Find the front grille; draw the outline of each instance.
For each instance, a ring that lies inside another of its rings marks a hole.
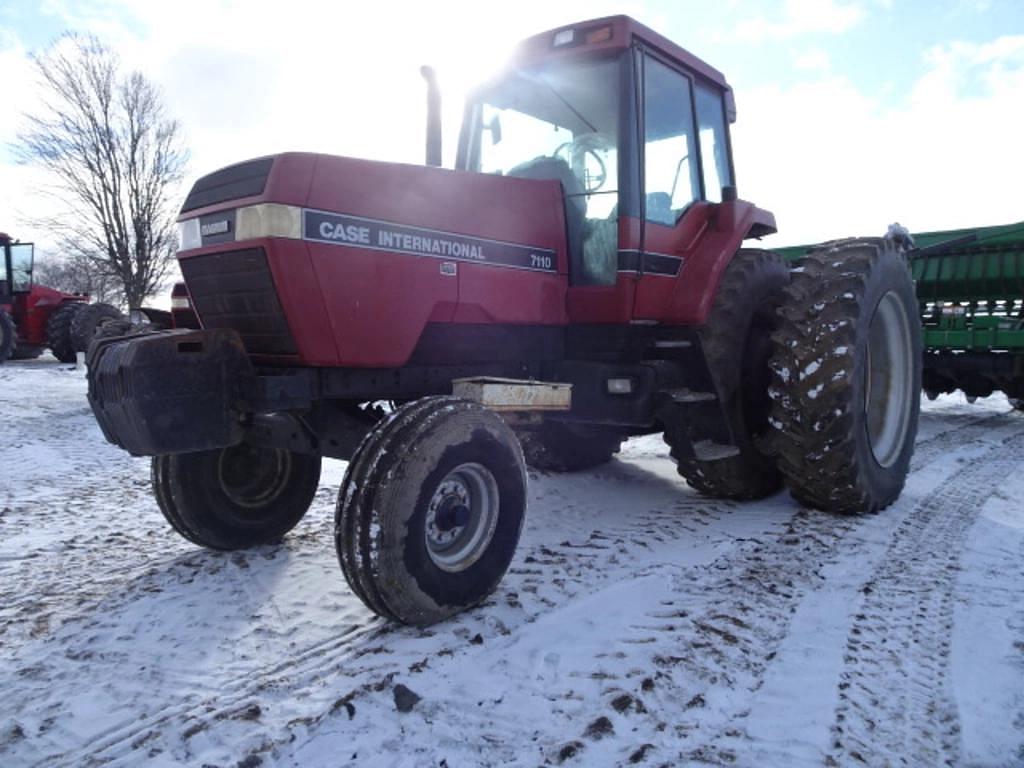
[[[225,168],[203,177],[195,183],[182,208],[181,213],[217,203],[262,194],[274,159],[270,157],[242,163]]]
[[[180,264],[195,309],[205,328],[221,328],[234,329],[240,334],[248,352],[252,354],[279,355],[292,355],[298,352],[288,326],[272,278],[263,248],[252,248],[181,259]]]

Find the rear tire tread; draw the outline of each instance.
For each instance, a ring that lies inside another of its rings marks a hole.
[[[731,457],[710,461],[698,459],[690,455],[689,438],[682,423],[683,415],[666,423],[665,438],[680,475],[697,491],[709,497],[738,500],[755,500],[771,495],[782,487],[782,478],[773,459],[758,446],[748,424],[743,406],[744,386],[758,386],[756,382],[744,382],[740,375],[753,324],[759,321],[774,325],[772,312],[781,300],[780,290],[788,281],[788,268],[778,255],[762,249],[741,249],[735,255],[722,277],[707,324],[701,331],[701,339],[710,370],[725,398],[725,407],[730,416],[739,454]],[[769,407],[766,401],[763,406],[762,419]]]
[[[917,350],[916,381],[911,400],[911,418],[900,458],[895,463],[890,474],[902,476],[895,491],[882,489],[870,478],[880,470],[865,461],[862,404],[853,400],[854,377],[863,375],[864,328],[859,332],[860,325],[869,323],[875,307],[865,305],[870,291],[879,291],[886,259],[900,260],[912,292],[912,283],[903,257],[882,239],[863,239],[828,243],[804,257],[785,291],[787,301],[778,309],[779,327],[773,336],[772,383],[769,393],[773,402],[771,415],[778,465],[794,498],[804,505],[833,512],[849,514],[878,511],[893,501],[902,488],[915,439],[920,387],[920,334],[912,335],[912,347]],[[912,324],[918,318],[916,302],[910,317]]]

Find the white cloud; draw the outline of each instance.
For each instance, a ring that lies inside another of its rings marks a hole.
[[[779,243],[805,242],[852,234],[881,234],[894,219],[917,231],[1014,222],[1021,219],[1019,180],[1024,177],[1024,152],[1018,151],[1020,126],[1024,121],[1024,41],[1023,37],[1004,37],[982,45],[955,43],[930,51],[926,58],[927,69],[901,104],[889,108],[845,78],[830,76],[788,88],[772,87],[739,94],[740,122],[734,127],[736,159],[741,195],[777,213],[780,227]]]
[[[773,20],[760,17],[756,17],[736,25],[735,36],[741,40],[754,42],[786,40],[811,33],[821,33],[838,34],[844,32],[861,22],[866,16],[865,10],[859,3],[834,0],[785,0],[781,17]]]
[[[812,48],[794,56],[793,65],[798,69],[807,71],[824,72],[830,69],[831,61],[828,51],[818,48]]]
[[[425,88],[418,69],[424,62],[437,66],[444,90],[446,154],[453,157],[463,92],[501,64],[504,54],[521,38],[564,23],[614,13],[640,14],[637,2],[617,3],[612,0],[577,0],[559,4],[530,0],[499,6],[483,3],[329,3],[298,0],[276,5],[220,0],[178,0],[173,3],[46,0],[42,11],[58,18],[65,27],[96,34],[115,49],[127,67],[138,69],[163,89],[170,112],[181,121],[192,155],[190,179],[245,158],[289,150],[314,151],[412,163],[421,163],[424,155]],[[0,36],[0,82],[4,83],[5,101],[18,112],[35,110],[39,103],[26,50],[12,33]],[[31,176],[25,169],[15,175],[2,163],[5,183],[0,191],[0,227],[45,243],[46,233],[32,230],[28,221],[53,205],[18,188]],[[0,121],[0,142],[12,141],[15,134],[12,121]]]
[[[120,13],[99,12],[97,23],[125,60],[163,87],[171,112],[181,119],[193,153],[192,178],[244,158],[293,148],[416,163],[423,159],[424,89],[417,68],[427,62],[438,65],[446,91],[446,147],[453,149],[459,114],[459,92],[499,63],[502,52],[520,37],[566,22],[620,11],[644,18],[644,9],[607,0],[558,4],[522,1],[513,7],[482,4],[385,5],[293,2],[275,7],[210,0],[120,6]],[[733,127],[740,195],[777,213],[781,235],[766,242],[800,242],[852,233],[880,233],[895,218],[917,231],[1020,220],[1018,183],[1024,176],[1024,153],[1017,151],[1022,114],[1024,36],[1006,36],[981,45],[953,43],[930,50],[924,58],[925,72],[897,107],[829,69],[827,51],[809,47],[795,60],[807,68],[808,83],[738,91],[739,123]],[[862,6],[846,2],[790,3],[768,34],[785,37],[811,30],[836,33],[863,20]],[[33,172],[1,165],[0,229],[45,241],[45,233],[32,232],[25,219],[43,204],[26,194]],[[30,109],[35,93],[25,51],[11,35],[0,34],[0,74],[7,104]],[[76,23],[91,30],[92,17],[75,2]],[[0,120],[0,142],[12,138],[12,122]]]

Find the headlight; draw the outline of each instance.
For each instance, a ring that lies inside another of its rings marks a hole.
[[[179,251],[195,249],[201,247],[200,223],[198,218],[194,218],[179,223]]]
[[[302,239],[302,211],[301,207],[272,203],[266,203],[235,209],[233,222],[234,235],[224,235],[232,229],[230,221],[223,218],[215,219],[216,214],[194,218],[179,222],[180,251],[203,247],[203,236],[210,238],[217,235],[218,239],[207,244],[271,237]]]
[[[272,203],[265,203],[241,208],[236,211],[236,240],[243,240],[266,237],[280,237],[298,239],[302,238],[301,219],[301,207]]]

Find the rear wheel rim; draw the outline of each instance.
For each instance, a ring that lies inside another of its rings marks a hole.
[[[442,479],[428,503],[424,533],[425,546],[432,562],[440,569],[452,573],[464,571],[474,564],[489,547],[497,526],[499,511],[499,494],[497,482],[490,470],[478,463],[467,463],[458,466]]]
[[[865,411],[867,435],[874,459],[881,466],[887,468],[893,466],[903,451],[912,409],[914,361],[910,322],[903,304],[896,292],[890,291],[883,296],[876,307],[869,326],[865,373]]]
[[[292,460],[288,451],[255,447],[244,443],[221,451],[217,465],[218,477],[221,488],[230,501],[242,508],[253,510],[264,508],[280,496],[286,487],[291,472]]]

